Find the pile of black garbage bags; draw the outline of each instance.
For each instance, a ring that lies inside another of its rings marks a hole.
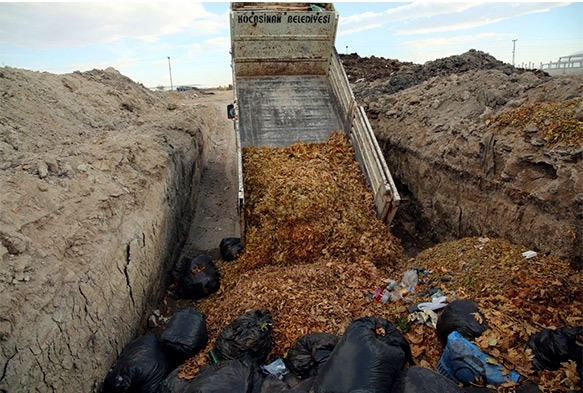
[[[128,344],[105,379],[102,392],[190,393],[233,392],[253,393],[268,392],[407,392],[407,373],[429,372],[435,377],[456,387],[452,382],[430,370],[405,369],[413,364],[410,346],[404,335],[390,322],[382,318],[364,317],[351,322],[341,337],[322,332],[312,333],[301,337],[289,350],[285,358],[265,364],[272,347],[273,318],[268,310],[251,310],[241,315],[224,328],[217,338],[212,355],[216,362],[203,367],[195,378],[189,381],[177,377],[179,366],[187,359],[206,347],[208,336],[203,314],[191,308],[184,308],[172,316],[160,338],[152,334],[140,337]]]
[[[472,341],[489,328],[484,318],[476,318],[480,313],[477,304],[470,300],[455,300],[447,305],[440,314],[436,326],[437,334],[444,348],[436,371],[414,365],[409,342],[398,328],[386,319],[369,316],[356,319],[349,324],[341,336],[323,332],[310,333],[300,337],[282,358],[267,362],[273,343],[273,319],[269,310],[251,310],[241,315],[222,330],[209,354],[209,361],[191,381],[179,378],[179,366],[206,348],[209,339],[204,315],[193,308],[182,308],[171,317],[160,335],[150,334],[136,338],[126,346],[104,380],[102,393],[285,393],[363,393],[488,392],[490,387],[511,381],[520,383],[519,392],[540,392],[537,386],[527,381],[514,371],[506,370],[490,356],[480,351]],[[539,370],[557,370],[562,362],[574,360],[581,374],[583,350],[581,343],[583,327],[544,330],[532,336],[526,345],[534,353],[533,366]],[[204,255],[185,261],[177,293],[187,298],[198,299],[218,290],[218,274],[210,257]],[[228,246],[239,247],[236,242]]]
[[[491,386],[510,380],[521,383],[520,376],[513,372],[503,372],[502,366],[467,344],[488,328],[485,322],[480,323],[471,315],[478,311],[473,301],[456,301],[449,304],[440,316],[437,332],[445,347],[437,371],[414,365],[409,344],[405,336],[389,320],[370,316],[357,319],[348,325],[342,337],[320,331],[300,337],[283,358],[265,364],[272,347],[273,318],[268,310],[250,310],[232,321],[219,335],[209,357],[209,364],[203,367],[194,379],[186,380],[178,377],[179,366],[187,359],[197,354],[207,346],[208,336],[204,315],[192,308],[181,309],[172,316],[160,337],[152,334],[140,337],[128,344],[105,379],[102,392],[107,393],[135,392],[154,393],[222,393],[233,392],[256,393],[362,393],[489,392],[489,388],[474,386],[480,380]],[[582,333],[581,329],[543,330],[532,336],[528,344],[535,355],[533,365],[539,369],[557,369],[562,361],[574,360],[581,366],[582,347],[576,340]],[[521,384],[518,392],[540,392],[535,384]]]

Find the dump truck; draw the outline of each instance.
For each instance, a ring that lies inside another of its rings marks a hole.
[[[232,71],[234,103],[228,107],[228,117],[233,120],[237,140],[238,174],[238,211],[241,227],[241,238],[244,245],[245,231],[245,200],[242,149],[247,146],[286,147],[298,142],[311,143],[325,142],[332,132],[345,132],[354,148],[356,158],[372,192],[378,218],[388,225],[393,219],[401,199],[378,143],[363,108],[357,104],[335,45],[339,16],[332,3],[267,3],[233,2],[230,8],[231,63]]]

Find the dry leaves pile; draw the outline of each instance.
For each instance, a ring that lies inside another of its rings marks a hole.
[[[367,296],[375,286],[388,282],[387,271],[399,265],[403,253],[399,242],[376,217],[373,201],[348,139],[342,134],[333,133],[327,143],[315,144],[298,143],[286,148],[245,148],[243,154],[245,178],[247,235],[245,250],[235,262],[217,262],[221,275],[221,288],[219,292],[200,302],[196,306],[206,317],[210,340],[208,349],[212,348],[217,336],[227,324],[246,311],[252,309],[269,309],[275,321],[273,347],[270,359],[284,356],[286,351],[304,334],[315,332],[327,332],[340,335],[351,321],[370,314],[391,319],[391,307],[370,300]],[[181,377],[192,378],[203,364],[208,363],[207,350],[183,364]]]
[[[544,329],[583,325],[583,297],[581,273],[572,269],[569,264],[550,256],[541,255],[528,259],[521,254],[528,250],[501,239],[468,238],[442,244],[420,253],[414,262],[432,272],[422,280],[419,291],[423,291],[429,288],[441,288],[446,295],[476,300],[490,328],[475,342],[480,348],[505,364],[507,368],[514,369],[536,382],[543,391],[550,392],[568,391],[581,385],[580,377],[574,371],[574,364],[569,364],[557,372],[534,373],[526,347],[529,336]],[[427,339],[416,338],[419,345],[414,345],[418,360],[425,358],[432,366],[436,365],[435,347],[439,348],[439,343],[434,334]],[[431,328],[424,327],[420,333],[425,334]]]
[[[376,219],[372,196],[366,185],[363,175],[354,157],[354,152],[346,136],[340,133],[332,133],[327,143],[315,144],[298,143],[286,148],[246,147],[243,152],[243,169],[245,174],[246,216],[246,250],[241,262],[249,270],[267,264],[284,265],[295,265],[314,262],[322,258],[340,258],[350,262],[362,259],[371,261],[378,266],[394,263],[396,255],[401,252],[399,242],[394,240],[382,223]]]
[[[523,133],[528,126],[535,126],[538,130],[540,138],[549,146],[562,142],[571,145],[579,146],[583,144],[583,121],[575,113],[581,106],[583,102],[583,98],[574,98],[559,102],[552,101],[544,102],[537,102],[525,105],[503,112],[493,119],[493,123],[498,129],[506,127],[514,127]]]
[[[546,392],[565,391],[581,383],[571,364],[556,372],[534,373],[525,346],[530,335],[545,328],[582,325],[583,321],[581,276],[566,263],[543,255],[528,260],[521,254],[527,249],[498,239],[470,238],[439,245],[423,252],[414,260],[405,261],[400,245],[385,226],[376,219],[372,198],[354,158],[352,147],[342,134],[333,134],[327,144],[298,144],[281,149],[245,148],[244,157],[246,197],[247,242],[244,253],[234,262],[216,262],[222,276],[220,291],[197,303],[195,307],[205,314],[210,339],[208,347],[181,367],[180,377],[189,379],[194,377],[202,366],[208,363],[208,354],[220,332],[234,319],[250,309],[268,309],[274,318],[274,339],[269,361],[282,357],[298,338],[307,333],[324,332],[341,335],[350,322],[360,317],[371,315],[392,321],[405,332],[417,364],[435,369],[443,349],[432,326],[408,323],[408,303],[431,300],[422,294],[438,288],[452,298],[471,298],[478,302],[490,328],[477,342],[481,349],[538,383]],[[417,293],[397,302],[384,304],[369,298],[375,287],[384,287],[391,278],[399,282],[404,272],[414,266],[423,267],[430,272],[426,275],[421,274]]]

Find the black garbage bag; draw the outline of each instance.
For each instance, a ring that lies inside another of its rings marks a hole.
[[[156,393],[164,380],[171,371],[169,365],[168,360],[161,344],[157,336],[153,334],[141,336],[130,342],[122,351],[115,365],[109,372],[104,381],[102,389],[102,393],[123,393],[127,392]]]
[[[315,377],[310,377],[300,381],[289,389],[284,393],[309,393],[313,385]]]
[[[340,339],[340,337],[335,335],[323,332],[316,332],[307,334],[299,338],[289,350],[285,358],[285,362],[290,371],[297,375],[301,379],[305,379],[312,376],[315,376],[328,359],[334,348]]]
[[[412,363],[412,356],[409,344],[405,337],[392,323],[385,319],[372,317],[364,317],[354,321],[349,325],[327,361],[320,370],[314,381],[312,393],[346,393],[358,391],[365,391],[377,393],[390,392],[395,381],[407,363]]]
[[[296,386],[302,382],[304,381],[302,380],[300,380],[295,374],[291,372],[284,376],[284,380],[288,385],[290,388],[290,389]]]
[[[444,346],[447,344],[447,338],[452,331],[457,331],[460,335],[469,340],[472,340],[478,337],[489,328],[483,315],[481,314],[475,301],[468,299],[456,300],[446,306],[440,314],[437,321],[436,328],[438,337]]]
[[[264,376],[259,389],[257,393],[282,393],[287,392],[290,388],[289,384],[284,380],[280,380],[272,376]]]
[[[236,259],[242,251],[243,249],[241,238],[230,237],[228,238],[223,238],[220,243],[220,249],[221,255],[223,260],[228,261],[232,261]]]
[[[169,374],[164,380],[160,386],[159,393],[183,393],[185,389],[190,385],[190,381],[179,377],[180,368],[177,368]]]
[[[532,363],[536,370],[557,370],[561,367],[561,363],[571,360],[575,361],[581,377],[582,376],[583,354],[583,347],[580,343],[583,335],[583,326],[577,327],[564,327],[554,330],[550,329],[546,329],[532,335],[527,343],[527,348],[531,349],[534,356]]]
[[[273,321],[271,313],[266,310],[251,310],[238,317],[223,329],[217,338],[215,345],[215,349],[219,358],[222,360],[243,358],[244,356],[248,356],[258,364],[263,364],[271,350],[272,344],[272,335]]]
[[[187,307],[177,311],[172,315],[160,337],[163,345],[170,358],[179,365],[189,358],[194,356],[203,349],[205,348],[208,342],[208,335],[206,323],[204,315],[195,309]]]
[[[400,373],[400,374],[391,391],[391,393],[431,393],[435,392],[446,393],[463,393],[464,391],[459,386],[449,379],[430,369],[422,367],[414,366]]]
[[[198,300],[203,298],[217,291],[220,286],[220,275],[211,257],[205,254],[201,254],[193,258],[186,258],[183,262],[180,271],[178,286],[176,293],[179,298]]]
[[[184,391],[183,393],[258,393],[264,378],[260,373],[256,364],[247,357],[242,359],[234,359],[223,361],[217,364],[209,365],[204,367]]]

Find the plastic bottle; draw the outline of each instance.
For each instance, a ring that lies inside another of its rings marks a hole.
[[[220,363],[220,359],[215,349],[211,349],[209,352],[209,357],[211,361],[211,364],[216,364]]]
[[[417,271],[412,269],[410,269],[404,273],[403,278],[401,284],[404,288],[406,288],[408,293],[411,294],[415,293],[415,288],[418,284],[419,280]]]
[[[382,293],[382,295],[380,301],[383,303],[387,303],[388,299],[389,301],[391,291],[387,290],[389,289],[384,289]]]

